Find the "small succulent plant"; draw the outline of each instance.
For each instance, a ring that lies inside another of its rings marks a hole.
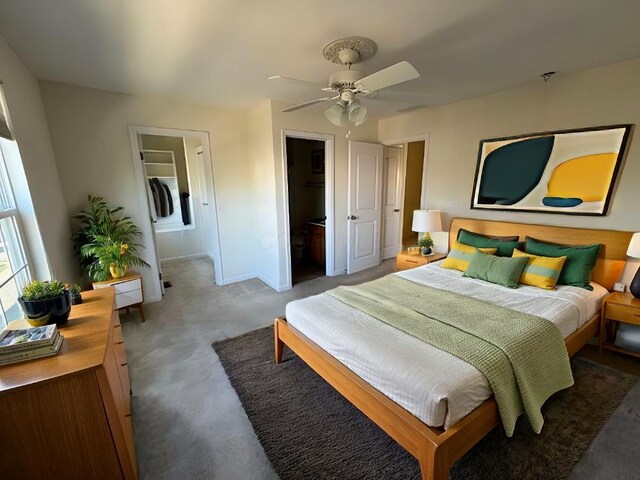
[[[22,295],[22,299],[26,301],[33,301],[51,299],[63,295],[66,288],[65,284],[56,280],[42,282],[34,280],[23,288]]]
[[[417,245],[422,248],[428,248],[433,247],[434,243],[429,233],[425,233],[422,237],[419,238]]]

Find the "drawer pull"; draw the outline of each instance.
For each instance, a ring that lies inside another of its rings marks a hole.
[[[114,345],[119,345],[125,343],[122,341],[117,341],[119,342],[114,342]]]
[[[117,324],[113,326],[114,330],[116,328],[121,328],[121,324]]]
[[[412,263],[417,264],[418,262],[414,260],[406,260],[407,263]]]
[[[131,415],[131,413],[128,413],[123,416],[127,417],[130,417]]]
[[[127,366],[127,362],[123,363],[121,363],[120,366],[122,367]]]

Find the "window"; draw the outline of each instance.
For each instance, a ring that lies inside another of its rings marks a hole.
[[[12,137],[5,121],[5,117],[0,110],[0,121],[4,128],[0,128],[0,327],[4,328],[9,322],[23,318],[22,310],[17,300],[23,288],[31,279],[31,272],[21,230],[20,219],[7,171],[5,159],[6,152],[17,148],[14,141],[5,137]]]

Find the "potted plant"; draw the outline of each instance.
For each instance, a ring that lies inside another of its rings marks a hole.
[[[84,245],[81,249],[81,254],[83,258],[95,258],[96,260],[89,267],[88,271],[92,278],[97,281],[102,281],[107,280],[110,276],[115,279],[125,277],[128,267],[135,266],[150,266],[138,256],[135,247],[123,242],[112,239],[110,236],[96,235],[91,243]]]
[[[73,217],[76,222],[76,231],[73,237],[74,247],[80,259],[81,264],[94,281],[105,281],[111,276],[116,279],[125,275],[128,268],[132,266],[150,266],[138,256],[137,249],[140,245],[136,243],[142,233],[129,216],[122,216],[123,207],[110,208],[102,197],[90,196],[83,211]]]
[[[24,287],[21,295],[18,299],[27,317],[28,323],[35,327],[54,323],[59,326],[64,325],[68,319],[71,307],[70,294],[63,283],[55,280],[47,282],[33,281]]]
[[[417,244],[421,249],[421,254],[424,256],[430,255],[432,252],[432,248],[434,243],[429,233],[424,233],[423,237],[420,237]]]
[[[72,284],[67,283],[65,286],[69,292],[71,300],[71,304],[74,305],[82,304],[82,298],[80,294],[82,290],[80,286],[76,284]]]

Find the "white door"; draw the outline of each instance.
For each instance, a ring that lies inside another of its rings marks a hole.
[[[403,161],[404,149],[396,147],[384,147],[384,183],[385,187],[384,194],[384,215],[382,245],[382,258],[386,259],[394,257],[398,254],[401,248],[402,214],[404,168]]]
[[[146,174],[146,170],[144,154],[142,150],[142,139],[140,133],[137,136],[140,155],[140,159],[142,163],[142,170],[144,174],[144,187],[147,193],[147,206],[148,204],[151,225],[152,239],[156,256],[155,260],[157,265],[158,271],[160,291],[163,296],[165,292],[164,282],[158,249],[158,245],[155,227],[158,221],[157,213],[154,206],[153,198]]]
[[[380,246],[382,206],[383,145],[349,141],[349,169],[348,173],[349,181],[348,210],[348,242],[347,273],[354,273],[378,265],[380,261]]]
[[[212,218],[211,207],[211,203],[209,197],[209,186],[213,184],[212,176],[210,168],[205,158],[203,147],[199,146],[195,150],[197,162],[198,192],[198,200],[200,205],[193,208],[199,208],[201,213],[203,242],[206,253],[213,259],[213,233],[211,218]]]

